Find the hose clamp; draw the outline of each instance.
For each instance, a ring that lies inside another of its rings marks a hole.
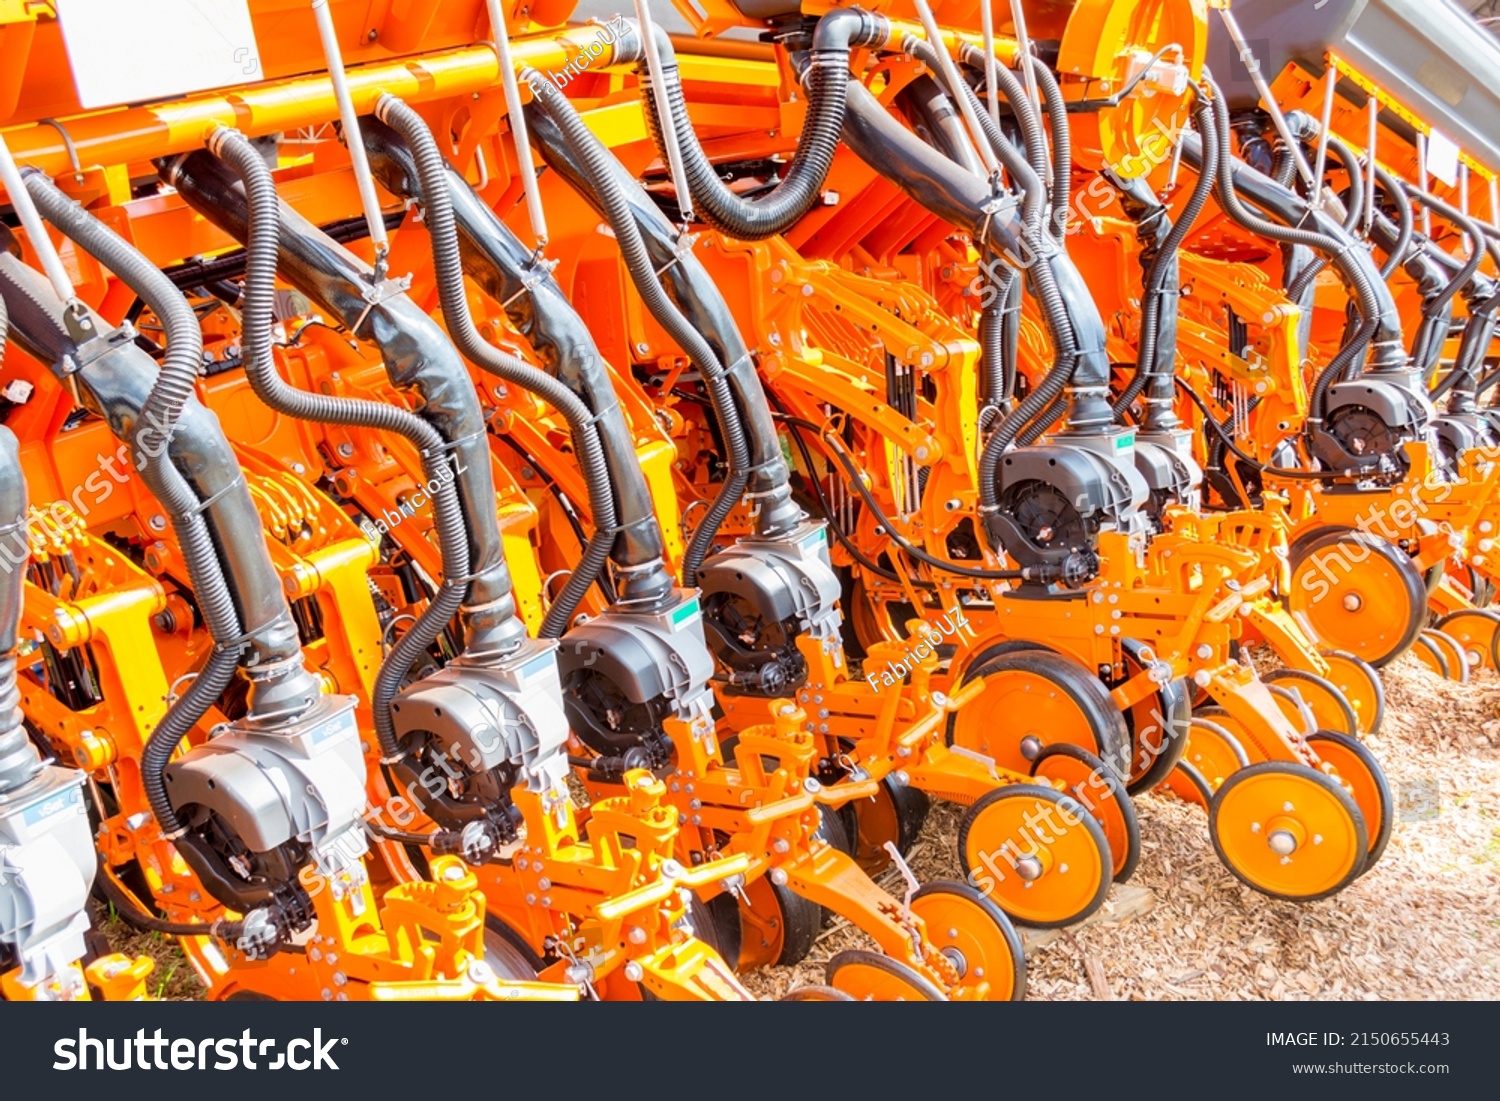
[[[410,289],[413,275],[409,274],[396,278],[371,279],[360,288],[361,297],[366,305],[350,328],[351,334],[357,336],[361,327],[372,310],[383,302],[405,293]]]
[[[522,278],[520,287],[517,291],[500,303],[501,309],[506,312],[510,305],[526,294],[532,293],[538,285],[550,278],[559,261],[546,259],[541,256],[541,246],[539,245],[531,260],[526,275]]]

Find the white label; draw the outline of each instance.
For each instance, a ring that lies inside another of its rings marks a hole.
[[[1427,137],[1426,166],[1429,174],[1451,187],[1457,186],[1459,174],[1459,146],[1434,128]]]
[[[259,81],[263,76],[247,0],[57,0],[58,15],[78,96],[83,108],[95,108],[172,97],[205,89]]]

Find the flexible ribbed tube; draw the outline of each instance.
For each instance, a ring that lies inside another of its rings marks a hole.
[[[193,390],[202,349],[201,331],[193,313],[170,282],[139,253],[56,188],[47,177],[29,171],[26,185],[43,216],[98,260],[145,300],[165,326],[166,351],[158,379],[142,410],[131,448],[140,474],[169,517],[187,569],[196,603],[218,647],[185,693],[172,704],[149,739],[141,759],[142,783],[155,815],[167,836],[179,835],[183,828],[168,800],[162,772],[179,743],[230,684],[245,644],[240,638],[240,618],[196,495],[166,456],[171,430]]]
[[[540,633],[545,638],[561,637],[579,603],[603,567],[617,538],[615,506],[604,452],[591,410],[560,381],[486,342],[473,322],[465,289],[459,241],[448,188],[446,164],[428,128],[414,111],[394,96],[385,95],[377,102],[375,116],[398,132],[410,149],[416,166],[442,310],[450,336],[464,356],[484,370],[537,395],[562,412],[570,427],[578,462],[589,492],[590,506],[596,530],[584,552],[583,560],[549,609]]]
[[[1019,76],[1008,68],[997,64],[995,68],[998,87],[1006,99],[1019,126],[1027,162],[1039,181],[1049,179],[1049,156],[1044,125]],[[916,58],[937,72],[934,48],[924,40],[910,40],[908,48]],[[968,68],[984,71],[985,55],[980,47],[966,43],[961,52],[961,59]],[[990,129],[980,122],[988,138]],[[925,61],[924,57],[933,57],[933,62]],[[1016,175],[1008,164],[1006,169]]]
[[[1194,120],[1203,139],[1204,154],[1195,186],[1181,215],[1161,242],[1144,281],[1143,302],[1136,372],[1114,406],[1116,413],[1121,414],[1130,407],[1156,372],[1157,347],[1162,295],[1177,293],[1179,280],[1177,253],[1210,198],[1219,174],[1219,145],[1215,137],[1215,123],[1212,105],[1200,98],[1194,110]]]
[[[569,100],[546,80],[530,79],[539,106],[558,127],[586,173],[597,194],[638,293],[651,314],[683,350],[713,392],[715,409],[734,409],[725,374],[707,341],[686,319],[662,286],[628,203],[609,169],[609,153],[581,120]],[[685,585],[694,585],[699,568],[709,552],[712,538],[742,495],[748,476],[749,452],[745,434],[736,417],[720,421],[728,453],[729,474],[683,555],[682,576]]]
[[[435,491],[431,495],[435,528],[442,557],[444,578],[438,594],[386,656],[372,690],[372,714],[383,757],[390,761],[400,756],[390,705],[408,671],[460,610],[466,588],[465,579],[471,562],[461,507],[442,435],[430,423],[400,407],[365,400],[306,393],[286,383],[276,370],[272,349],[272,324],[280,229],[279,200],[271,174],[259,152],[238,132],[221,128],[210,138],[210,150],[238,174],[245,190],[248,219],[243,307],[242,346],[247,378],[258,397],[273,409],[301,420],[371,429],[400,435],[412,442],[423,458],[424,471]]]
[[[1409,248],[1414,234],[1414,218],[1409,199],[1401,183],[1377,163],[1375,169],[1377,182],[1389,195],[1396,206],[1398,217],[1397,239],[1380,270],[1382,279],[1388,279],[1402,263]],[[1383,217],[1377,205],[1375,217],[1379,219]]]
[[[693,203],[705,222],[726,235],[744,240],[760,240],[783,232],[797,222],[818,198],[836,150],[843,121],[851,49],[857,46],[881,44],[887,36],[884,19],[861,11],[838,9],[823,15],[813,33],[810,63],[803,79],[809,105],[794,155],[781,181],[765,193],[750,200],[734,193],[722,182],[698,141],[688,113],[679,71],[668,35],[658,32],[657,40],[667,98],[667,117],[675,133]],[[648,127],[664,160],[668,155],[658,122],[662,116],[650,80],[641,80]]]
[[[1349,199],[1342,225],[1347,232],[1354,233],[1362,214],[1365,189],[1363,173],[1357,158],[1349,146],[1339,139],[1329,136],[1327,143],[1328,149],[1345,170],[1350,179]],[[1319,257],[1304,268],[1287,287],[1287,296],[1294,301],[1299,301],[1319,273],[1326,267],[1328,262],[1326,257]]]

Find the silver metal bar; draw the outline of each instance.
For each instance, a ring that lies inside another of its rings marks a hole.
[[[993,0],[980,0],[982,43],[985,56],[985,71],[987,106],[992,119],[998,126],[1000,117],[997,86],[998,82],[997,66],[998,62],[995,56],[994,27],[992,6]]]
[[[312,0],[311,6],[317,21],[322,47],[339,110],[342,127],[369,234],[375,248],[377,280],[384,277],[389,243],[374,181],[363,144],[358,119],[349,90],[336,32],[327,0]]]
[[[4,139],[0,135],[0,178],[26,233],[28,242],[40,260],[44,271],[58,299],[65,303],[74,301],[76,296],[72,283],[49,235],[45,224],[36,208]]]
[[[1420,189],[1425,192],[1429,191],[1429,177],[1427,167],[1427,135],[1420,132],[1417,135],[1417,142],[1419,185]],[[1420,214],[1423,234],[1430,239],[1431,233],[1431,213],[1426,204],[1420,204],[1421,208]]]
[[[1319,137],[1312,176],[1320,193],[1314,198],[1321,205],[1323,182],[1326,165],[1327,145],[1338,76],[1336,63],[1330,61],[1325,76],[1324,96]]]
[[[1011,0],[1010,4],[1024,83],[1031,103],[1039,104],[1039,97],[1035,75],[1031,68],[1031,48],[1025,20],[1022,0]]]
[[[1366,190],[1363,221],[1366,235],[1370,232],[1374,222],[1376,152],[1378,143],[1379,111],[1379,103],[1376,93],[1372,92],[1367,101],[1368,133],[1366,149]]]
[[[536,174],[533,166],[527,126],[512,54],[502,0],[487,0],[492,32],[498,57],[517,165],[525,193],[529,221],[539,246],[548,243],[548,232]]]
[[[1282,140],[1291,152],[1298,172],[1314,196],[1318,195],[1318,186],[1313,178],[1311,169],[1301,151],[1299,144],[1294,140],[1284,116],[1261,71],[1260,66],[1233,15],[1227,7],[1219,8],[1219,13],[1258,92]]]
[[[999,163],[989,144],[968,96],[959,91],[962,78],[944,45],[940,30],[927,0],[914,0],[915,6],[929,42],[936,52],[945,82],[952,91],[973,142],[988,174],[993,176],[999,169]]]

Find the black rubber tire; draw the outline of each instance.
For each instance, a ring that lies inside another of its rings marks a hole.
[[[1110,842],[1111,853],[1121,864],[1112,876],[1115,883],[1127,882],[1137,868],[1141,854],[1141,840],[1138,817],[1131,798],[1122,784],[1097,758],[1076,746],[1060,743],[1045,747],[1031,765],[1030,775],[1034,778],[1045,761],[1054,757],[1065,757],[1085,765],[1092,770],[1097,769],[1100,780],[1119,811],[1126,839],[1126,848],[1122,861],[1113,841]],[[1071,794],[1088,810],[1088,803],[1074,790]],[[1096,821],[1103,823],[1099,816],[1094,815]]]
[[[972,662],[967,666],[960,681],[961,685],[1002,670],[1013,670],[1044,678],[1060,688],[1084,715],[1092,733],[1094,745],[1088,748],[1120,778],[1128,775],[1131,741],[1129,730],[1109,691],[1095,674],[1071,658],[1049,650],[1033,647],[999,654],[980,663]],[[948,715],[946,734],[947,743],[953,746],[958,712]]]
[[[1225,780],[1216,793],[1210,807],[1209,824],[1210,837],[1217,855],[1223,867],[1242,883],[1261,894],[1286,901],[1304,903],[1317,901],[1331,897],[1344,889],[1362,875],[1368,856],[1354,866],[1338,884],[1318,894],[1306,896],[1289,896],[1268,890],[1243,877],[1227,858],[1221,844],[1218,827],[1217,810],[1225,794],[1241,783],[1267,772],[1285,772],[1295,769],[1303,770],[1342,801],[1357,826],[1356,837],[1362,837],[1366,841],[1365,852],[1369,852],[1368,837],[1362,814],[1351,796],[1324,774],[1304,765],[1296,765],[1282,761],[1263,761],[1239,770]]]
[[[1439,674],[1444,680],[1452,679],[1448,656],[1444,649],[1431,639],[1424,635],[1420,635],[1415,642],[1414,647],[1419,648],[1437,666]]]
[[[690,920],[696,937],[715,950],[732,970],[738,967],[742,942],[742,928],[740,920],[738,898],[727,890],[722,892],[705,901],[695,892],[689,905]]]
[[[1379,733],[1385,717],[1385,697],[1383,681],[1378,671],[1371,665],[1356,655],[1341,651],[1325,651],[1324,657],[1334,657],[1362,666],[1366,672],[1367,678],[1374,690],[1376,702],[1375,713],[1370,723],[1367,733],[1371,735]],[[1500,632],[1496,632],[1496,643],[1500,645]]]
[[[1319,742],[1334,742],[1353,755],[1359,758],[1374,781],[1381,804],[1381,826],[1370,840],[1365,866],[1360,875],[1365,874],[1380,860],[1392,835],[1396,810],[1394,798],[1387,779],[1378,761],[1365,744],[1356,738],[1331,731],[1319,731],[1307,740],[1316,747]]]
[[[937,880],[926,884],[915,893],[913,901],[930,895],[944,893],[961,896],[981,909],[993,920],[1005,939],[1011,951],[1013,988],[1009,1001],[1024,1001],[1026,992],[1027,971],[1023,941],[1014,924],[995,903],[969,884],[948,880]]]

